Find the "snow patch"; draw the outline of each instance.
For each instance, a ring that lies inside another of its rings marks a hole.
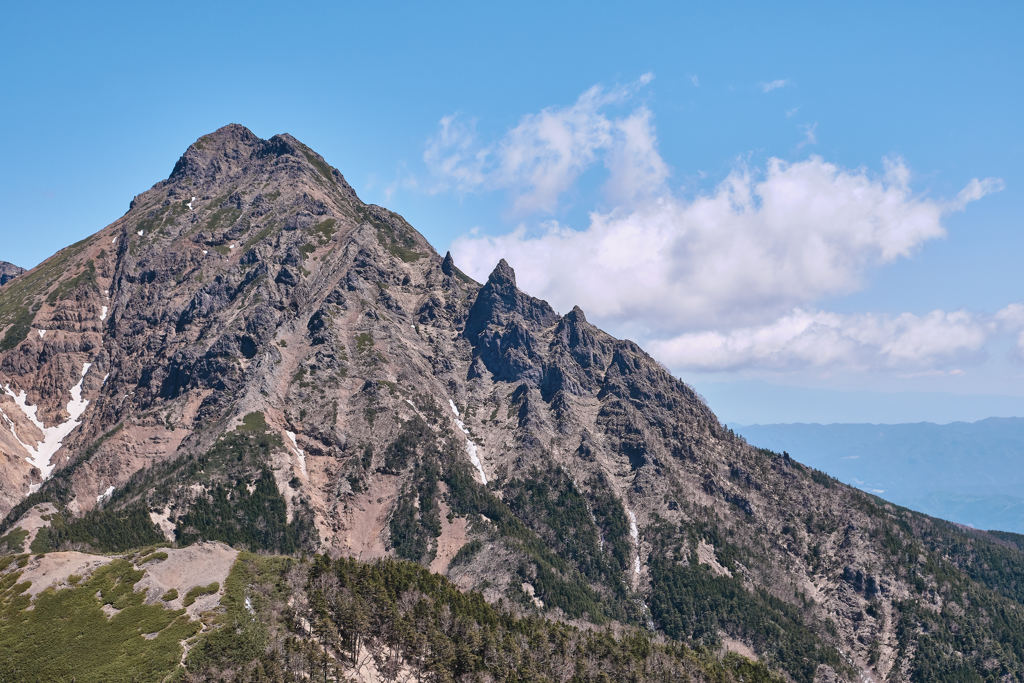
[[[247,611],[251,614],[255,614],[251,601],[249,596],[246,596],[244,600],[244,606]]]
[[[481,461],[479,458],[477,446],[471,439],[467,438],[466,443],[466,451],[470,458],[471,462],[477,470],[480,476],[482,484],[487,485],[487,478],[484,472]],[[468,430],[464,430],[468,435]]]
[[[87,362],[83,366],[79,381],[70,391],[71,398],[66,407],[69,417],[66,421],[52,427],[46,427],[37,417],[38,406],[28,405],[26,391],[15,393],[8,383],[3,388],[6,393],[13,398],[16,404],[22,412],[43,434],[43,439],[33,447],[26,443],[18,436],[10,419],[4,416],[15,438],[26,450],[30,455],[26,460],[39,470],[43,479],[48,479],[54,468],[53,457],[61,447],[63,439],[81,423],[79,419],[87,408],[89,401],[82,398],[82,388],[85,377],[92,364]]]
[[[410,399],[406,399],[406,403],[407,403],[415,410],[416,410],[416,406],[415,405]]]
[[[453,400],[449,398],[449,403],[452,410],[456,417],[455,421],[460,430],[466,435],[466,450],[471,462],[480,476],[481,483],[487,485],[487,478],[482,466],[482,463],[479,457],[478,448],[470,437],[470,431],[459,417],[460,414]]]
[[[38,332],[40,338],[44,338],[47,332],[47,330],[43,329],[39,329]]]
[[[138,230],[137,233],[138,236],[143,236],[145,231],[143,230]]]
[[[639,553],[640,548],[639,543],[639,532],[637,522],[634,514],[629,507],[625,508],[630,523],[629,532],[631,540],[634,546],[634,577],[640,574],[641,565]]]
[[[235,249],[237,245],[233,244],[231,245],[229,245],[229,250],[233,250]]]
[[[209,254],[208,250],[204,250],[206,249],[202,250],[202,253],[204,256]]]
[[[100,321],[104,321],[107,316],[108,312],[108,306],[104,305],[101,307],[101,311],[99,319]]]
[[[115,489],[115,486],[109,486],[105,491],[96,497],[97,503],[100,503],[111,496]]]
[[[193,210],[193,203],[196,198],[195,196],[192,196],[190,200],[187,204],[187,206],[189,210]]]
[[[306,468],[305,455],[304,451],[297,446],[296,433],[291,431],[286,430],[285,433],[290,440],[296,453],[297,453],[300,469],[304,477],[308,477],[308,473]]]

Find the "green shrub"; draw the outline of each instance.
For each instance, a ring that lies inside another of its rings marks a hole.
[[[21,553],[24,549],[24,544],[29,532],[21,527],[18,527],[8,532],[5,536],[0,536],[0,551],[5,547],[8,552]]]
[[[216,581],[204,586],[195,586],[187,591],[182,604],[186,607],[191,606],[197,598],[206,595],[211,595],[217,593],[220,588],[220,584]]]
[[[152,561],[160,561],[168,559],[168,553],[163,551],[156,551],[158,552],[153,552],[147,555],[141,559],[135,564],[142,565]]]

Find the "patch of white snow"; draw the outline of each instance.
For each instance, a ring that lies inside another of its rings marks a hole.
[[[485,486],[487,483],[487,478],[482,466],[482,463],[479,457],[477,446],[470,437],[470,431],[459,417],[460,414],[453,400],[449,398],[449,403],[456,417],[455,421],[460,430],[466,435],[466,451],[473,465],[480,476],[481,481]]]
[[[43,329],[39,329],[41,330],[38,330],[38,335],[39,333],[40,338],[44,338],[46,333],[47,333],[47,330]]]
[[[143,236],[144,234],[144,230],[138,230],[137,233],[138,236]]]
[[[296,433],[291,431],[286,430],[285,433],[289,438],[297,454],[300,468],[302,475],[308,477],[308,473],[306,468],[305,455],[304,451],[297,446]]]
[[[37,417],[38,406],[29,406],[25,390],[15,393],[8,383],[3,386],[5,393],[12,397],[22,412],[43,434],[43,439],[34,446],[25,443],[17,434],[11,421],[7,420],[14,436],[30,455],[26,460],[39,470],[43,479],[49,478],[55,465],[52,458],[61,447],[63,439],[80,424],[80,418],[90,402],[82,398],[82,386],[86,375],[92,364],[87,362],[83,366],[80,380],[70,391],[71,399],[66,407],[69,417],[66,421],[52,427],[46,427]]]
[[[255,613],[249,596],[246,596],[244,600],[244,605],[246,610],[251,614]]]
[[[204,250],[206,249],[202,250],[202,253],[204,256],[209,254],[208,250]]]
[[[625,509],[630,523],[629,534],[635,549],[634,560],[634,575],[638,576],[640,572],[641,566],[639,551],[639,532],[638,527],[634,513],[628,508]]]
[[[406,403],[407,403],[415,410],[416,410],[416,406],[415,405],[410,399],[406,399]]]
[[[100,321],[104,321],[107,316],[108,310],[108,306],[104,305],[101,308],[100,318],[99,316]]]
[[[193,210],[193,206],[192,205],[193,203],[196,198],[195,196],[192,196],[190,200],[187,204],[187,206],[189,210]]]
[[[477,470],[480,476],[482,484],[487,485],[487,478],[485,474],[480,460],[478,454],[478,449],[476,444],[471,439],[467,438],[466,443],[466,451],[470,458],[471,462]],[[468,430],[466,430],[468,435]]]
[[[104,492],[96,497],[97,503],[100,503],[111,496],[115,489],[115,486],[109,486]]]

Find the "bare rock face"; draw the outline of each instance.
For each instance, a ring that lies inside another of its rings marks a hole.
[[[7,282],[24,272],[24,269],[11,263],[4,261],[0,261],[0,286],[7,284]]]
[[[482,286],[461,272],[449,253],[443,259],[399,214],[361,202],[340,173],[288,134],[264,140],[233,124],[197,140],[177,161],[169,178],[136,197],[124,217],[3,286],[0,299],[0,510],[12,522],[35,504],[48,501],[69,517],[152,520],[150,532],[184,543],[203,539],[280,552],[315,550],[367,559],[393,554],[426,564],[486,596],[572,618],[627,621],[756,653],[799,680],[862,674],[899,680],[912,674],[925,612],[984,593],[1011,620],[1020,618],[1020,602],[981,575],[954,547],[991,548],[1003,540],[953,529],[840,484],[781,455],[751,447],[722,425],[695,392],[631,342],[613,338],[589,323],[579,307],[563,315],[517,288],[513,268],[502,259]],[[746,612],[709,622],[708,586],[735,596]],[[797,634],[793,643],[768,636],[767,622]],[[962,581],[943,594],[939,565]]]

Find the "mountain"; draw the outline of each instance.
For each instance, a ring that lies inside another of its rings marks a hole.
[[[126,564],[76,593],[78,581],[61,584],[63,600],[103,600],[105,580],[127,587],[120,604],[138,600],[128,584],[160,566],[136,549],[164,542],[180,551],[209,541],[283,557],[265,579],[274,609],[260,623],[291,640],[231,638],[248,627],[227,617],[240,609],[217,580],[224,620],[203,621],[202,634],[238,672],[266,672],[283,641],[339,667],[357,619],[344,602],[374,590],[375,639],[394,666],[452,676],[490,670],[497,658],[515,662],[514,640],[528,637],[517,618],[561,634],[559,623],[616,633],[601,647],[608,658],[664,643],[683,659],[745,654],[792,680],[964,680],[965,671],[990,680],[1024,676],[1024,538],[964,529],[866,495],[782,454],[754,447],[722,425],[695,392],[630,341],[617,339],[590,324],[579,307],[563,314],[517,288],[513,267],[501,260],[482,285],[465,275],[396,213],[361,201],[339,172],[291,135],[262,139],[232,124],[197,140],[175,164],[169,177],[133,199],[127,214],[97,233],[63,250],[0,290],[0,411],[0,510],[8,546],[42,556],[7,564],[6,586],[53,555],[73,551],[116,553]],[[476,664],[451,665],[445,638],[417,640],[418,626],[403,620],[420,603],[447,638],[458,631],[454,613],[507,629],[476,634]],[[443,585],[402,568],[396,577],[352,584],[349,572],[371,576],[383,559],[415,563],[447,578]],[[42,619],[11,596],[9,624]],[[567,680],[573,675],[554,663],[544,676]]]
[[[976,527],[1024,533],[1024,422],[1024,418],[991,418],[970,423],[958,422],[942,425],[927,423],[899,424],[781,424],[738,426],[733,427],[751,442],[778,451],[786,451],[799,460],[822,470],[843,481],[877,493],[896,503],[940,517]]]
[[[12,279],[26,270],[8,262],[4,261],[0,261],[0,286],[4,285]]]

